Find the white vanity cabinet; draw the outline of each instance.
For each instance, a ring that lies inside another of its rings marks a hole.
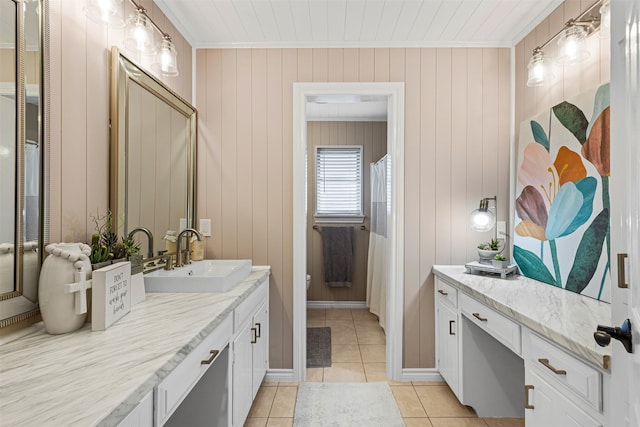
[[[457,290],[437,277],[435,283],[436,297],[436,329],[437,368],[456,396],[461,400],[459,381],[460,372],[459,353],[457,298]]]
[[[153,392],[149,392],[140,402],[133,411],[129,413],[126,418],[119,423],[117,427],[153,427],[154,414],[153,413]]]
[[[237,427],[242,427],[268,367],[268,332],[269,328],[268,319],[268,287],[268,279],[234,311],[234,337],[232,345],[233,350],[232,371],[232,426]]]

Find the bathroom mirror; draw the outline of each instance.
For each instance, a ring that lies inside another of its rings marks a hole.
[[[196,111],[194,107],[113,47],[112,51],[111,104],[111,185],[110,205],[117,234],[125,236],[136,227],[146,227],[154,234],[154,253],[166,247],[162,238],[168,230],[181,230],[181,219],[184,225],[191,227],[195,224],[195,207]],[[147,241],[144,235],[136,235],[136,240],[141,244],[142,254],[148,254]]]
[[[43,84],[46,80],[46,65],[44,61],[43,35],[46,31],[47,0],[0,0],[0,326],[2,334],[26,323],[39,321],[37,299],[39,273],[44,245],[47,241],[48,228],[46,210],[46,136],[43,103]]]

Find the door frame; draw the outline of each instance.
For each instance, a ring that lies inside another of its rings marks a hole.
[[[387,220],[387,252],[388,256],[387,279],[386,363],[387,378],[398,381],[402,376],[404,256],[404,82],[384,83],[340,83],[294,83],[293,94],[293,320],[293,373],[294,381],[304,381],[306,377],[306,246],[307,190],[306,172],[307,136],[306,101],[307,96],[330,95],[374,95],[387,96],[387,152],[391,159],[392,205]]]

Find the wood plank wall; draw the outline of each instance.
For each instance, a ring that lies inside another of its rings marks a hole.
[[[588,90],[610,81],[610,40],[607,32],[597,32],[591,37],[587,39],[587,47],[590,54],[589,58],[583,63],[563,66],[555,64],[552,71],[554,76],[550,83],[537,87],[526,87],[527,75],[527,65],[533,49],[542,44],[564,27],[565,22],[577,16],[593,4],[593,0],[567,0],[557,8],[530,33],[516,45],[515,55],[516,85],[515,120],[516,144],[518,140],[519,128],[521,122],[534,116],[564,100],[570,99]],[[544,50],[546,56],[552,61],[558,54],[557,42],[553,41]]]
[[[404,333],[404,368],[435,367],[434,342],[433,264],[461,264],[476,257],[476,245],[490,236],[471,232],[467,217],[483,197],[498,195],[501,220],[507,219],[508,205],[510,88],[510,49],[419,48],[333,49],[200,49],[196,51],[197,107],[199,111],[198,217],[212,219],[213,237],[207,241],[207,256],[219,258],[252,258],[255,264],[269,264],[272,268],[270,295],[270,346],[271,368],[292,368],[293,263],[293,230],[292,99],[294,82],[358,81],[405,82],[405,241],[404,330],[388,333]]]
[[[85,17],[82,0],[49,0],[50,10],[50,79],[51,91],[49,103],[51,109],[50,172],[50,242],[88,242],[95,227],[88,214],[98,211],[105,213],[109,205],[109,103],[110,51],[112,45],[117,45],[132,60],[148,70],[153,58],[124,50],[122,44],[124,31],[110,29]],[[177,77],[160,77],[163,82],[187,100],[191,100],[192,88],[192,50],[190,45],[151,0],[143,0],[138,3],[145,7],[151,17],[163,30],[171,35],[178,51],[178,65],[181,74]],[[129,2],[124,2],[124,19],[134,10]]]
[[[308,122],[308,129],[307,133],[308,145],[307,230],[307,271],[311,276],[312,280],[307,295],[308,301],[366,301],[367,270],[370,222],[370,196],[371,192],[370,171],[370,163],[377,161],[387,153],[387,122],[338,122],[320,121],[318,122]],[[314,224],[315,200],[315,149],[316,145],[361,145],[363,149],[363,198],[366,230],[360,230],[359,225],[354,226],[354,274],[351,288],[330,288],[324,285],[323,251],[321,233],[312,228]]]

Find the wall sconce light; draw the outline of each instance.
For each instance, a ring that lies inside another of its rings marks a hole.
[[[126,47],[132,50],[137,50],[144,53],[153,53],[154,42],[153,31],[154,29],[149,18],[147,17],[145,8],[140,7],[128,17],[126,24],[126,36],[124,42]]]
[[[570,19],[563,28],[544,43],[540,45],[533,50],[531,59],[528,66],[528,75],[527,86],[542,86],[550,76],[550,72],[542,67],[548,65],[545,59],[543,49],[554,40],[558,38],[559,54],[557,59],[559,63],[569,64],[576,63],[586,59],[589,55],[585,45],[585,39],[596,31],[601,27],[601,14],[603,10],[609,10],[608,4],[610,0],[598,0],[591,6],[574,19]],[[596,8],[601,5],[600,9]]]
[[[157,52],[152,68],[164,76],[177,76],[179,73],[177,65],[177,52],[170,35],[161,30],[158,26],[149,16],[145,8],[139,5],[133,0],[128,0],[130,4],[134,6],[135,10],[129,17],[126,22],[125,38],[124,43],[127,48],[150,54]],[[125,25],[122,16],[122,9],[123,0],[86,0],[84,9],[86,16],[97,22],[106,23],[112,28],[120,28]],[[156,49],[154,45],[154,29],[161,34],[162,38]]]
[[[159,45],[159,49],[156,55],[155,60],[151,67],[155,70],[166,76],[178,76],[179,73],[177,65],[177,52],[172,42],[171,37],[165,34]]]
[[[610,28],[610,0],[603,0],[602,5],[599,11],[601,16],[601,29],[604,30],[609,30]]]
[[[497,240],[497,227],[495,227],[497,218],[497,196],[489,198],[483,198],[480,203],[479,208],[473,211],[470,216],[471,226],[474,231],[485,232],[494,229],[494,239]],[[489,201],[493,201],[493,213],[489,208]]]
[[[84,11],[87,17],[95,22],[104,23],[108,24],[111,28],[122,28],[124,25],[124,21],[122,15],[122,6],[123,0],[86,0],[85,2]]]

